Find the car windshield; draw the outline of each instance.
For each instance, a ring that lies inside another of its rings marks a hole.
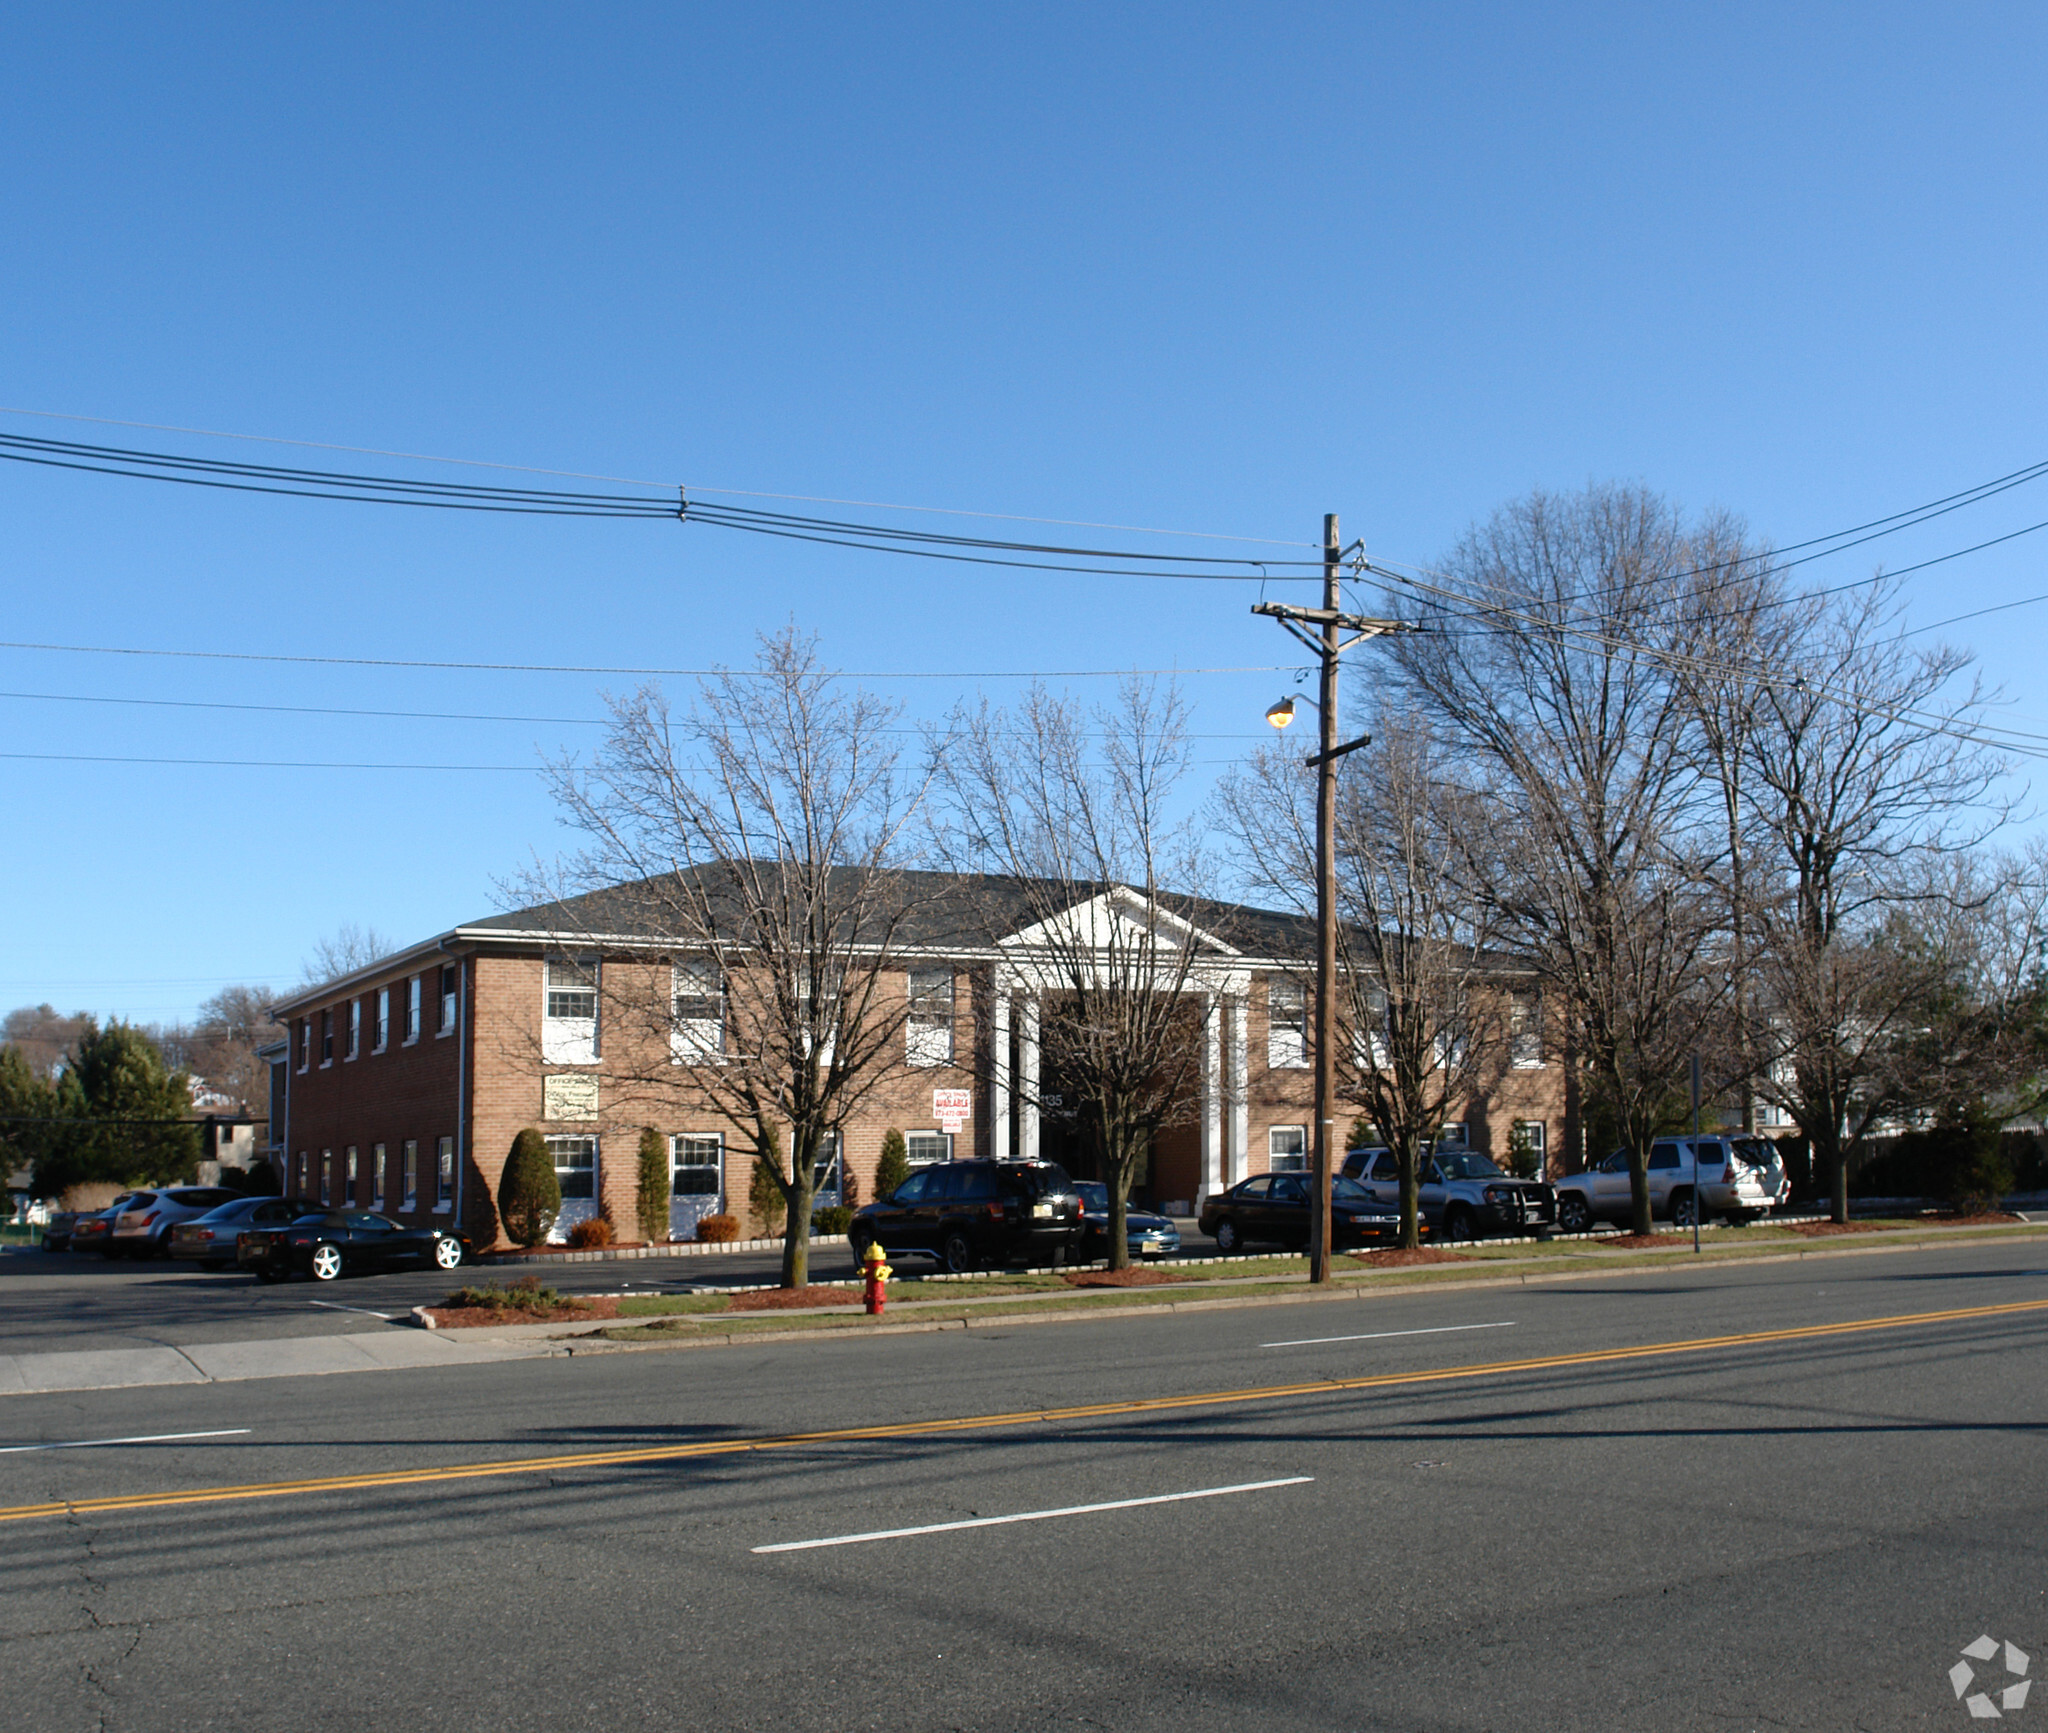
[[[1339,1175],[1334,1178],[1332,1184],[1333,1199],[1349,1202],[1372,1201],[1372,1195],[1366,1188],[1349,1178]]]
[[[1773,1149],[1769,1143],[1760,1139],[1741,1139],[1732,1144],[1733,1152],[1739,1160],[1757,1167],[1768,1167],[1773,1159]]]
[[[1106,1184],[1091,1182],[1078,1182],[1074,1189],[1080,1197],[1085,1208],[1089,1210],[1106,1212],[1108,1208],[1108,1196]]]
[[[244,1198],[220,1205],[199,1218],[203,1222],[213,1222],[231,1220],[254,1212],[262,1200]]]
[[[1070,1192],[1075,1188],[1063,1168],[1053,1163],[1005,1163],[997,1165],[1003,1189],[1037,1198]]]
[[[1437,1167],[1447,1180],[1478,1180],[1507,1177],[1489,1157],[1476,1153],[1467,1152],[1438,1156]]]

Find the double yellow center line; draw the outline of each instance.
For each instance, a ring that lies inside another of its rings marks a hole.
[[[744,1439],[620,1449],[250,1484],[131,1494],[0,1508],[0,1522],[221,1503],[321,1493],[441,1484],[488,1478],[662,1463],[878,1440],[889,1440],[1225,1406],[1598,1365],[2016,1315],[2048,1309],[2048,1300],[2032,1300],[1485,1363],[1007,1413],[923,1420]]]

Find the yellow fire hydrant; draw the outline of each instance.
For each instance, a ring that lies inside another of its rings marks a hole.
[[[883,1250],[878,1243],[871,1242],[862,1254],[861,1263],[865,1309],[868,1315],[879,1315],[885,1310],[887,1281],[894,1272],[884,1260]]]

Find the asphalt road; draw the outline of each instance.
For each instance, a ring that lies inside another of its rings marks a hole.
[[[14,1397],[0,1403],[0,1506],[197,1493],[199,1502],[0,1521],[0,1685],[10,1727],[33,1729],[329,1728],[927,1730],[1878,1728],[1968,1725],[1947,1675],[1965,1644],[1990,1633],[2048,1670],[2047,1310],[1981,1311],[2048,1302],[2048,1244],[2011,1242],[1565,1283],[944,1334],[557,1359],[436,1371]],[[1256,1485],[1213,1497],[766,1554],[759,1547]],[[222,1499],[216,1489],[370,1475],[386,1483]],[[23,1451],[19,1445],[232,1429],[210,1440]],[[1715,1345],[1718,1336],[1904,1319],[1882,1327]],[[897,1437],[789,1442],[789,1435],[885,1422]],[[619,1453],[689,1446],[716,1453],[622,1463]],[[1969,1663],[1994,1691],[2008,1682],[2001,1654]],[[1304,1384],[1408,1375],[1421,1380],[1321,1391]]]
[[[101,1256],[0,1248],[0,1354],[204,1343],[340,1333],[364,1328],[364,1314],[403,1319],[414,1306],[438,1303],[455,1287],[471,1283],[508,1285],[529,1277],[573,1293],[666,1292],[775,1283],[780,1277],[780,1252],[762,1251],[565,1264],[476,1265],[452,1273],[430,1270],[346,1277],[329,1285],[303,1279],[271,1286],[237,1270],[205,1271],[196,1264],[165,1259],[141,1263]],[[844,1241],[812,1246],[811,1272],[815,1280],[851,1279],[858,1271]],[[899,1275],[914,1278],[934,1265],[908,1255],[899,1260]],[[1189,1232],[1189,1255],[1213,1253],[1213,1242]]]

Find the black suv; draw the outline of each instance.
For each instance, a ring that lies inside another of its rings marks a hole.
[[[912,1252],[930,1256],[951,1272],[1019,1260],[1045,1265],[1067,1261],[1083,1232],[1081,1199],[1063,1167],[1045,1162],[957,1161],[937,1164],[915,1173],[888,1198],[860,1207],[849,1226],[848,1239],[857,1259],[874,1242],[889,1253]]]

